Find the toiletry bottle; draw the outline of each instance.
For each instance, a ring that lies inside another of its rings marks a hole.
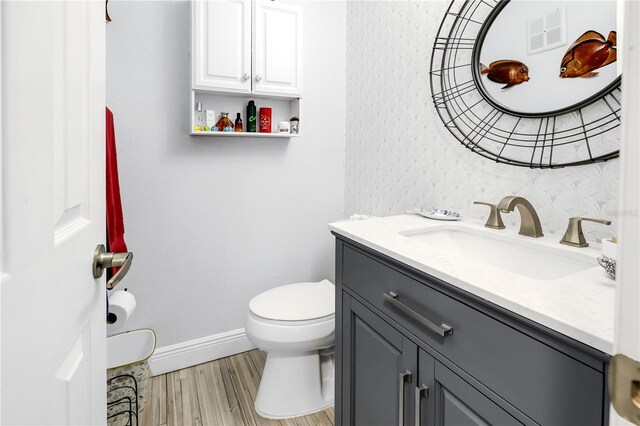
[[[228,117],[229,112],[221,112],[221,117],[218,121],[216,125],[217,129],[220,131],[233,131],[234,124],[233,123]]]
[[[235,126],[234,131],[237,132],[243,132],[243,123],[241,117],[241,113],[237,112],[237,117],[235,121]]]
[[[249,132],[256,132],[257,130],[256,108],[255,104],[253,100],[248,101],[246,120],[247,118],[247,127],[246,131]]]
[[[195,116],[194,131],[200,131],[204,130],[205,124],[205,118],[202,107],[202,103],[201,102],[197,102],[195,106]]]

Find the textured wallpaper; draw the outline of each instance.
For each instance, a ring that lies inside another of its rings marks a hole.
[[[429,72],[431,49],[441,19],[448,5],[446,1],[352,1],[347,3],[347,110],[345,207],[347,215],[354,213],[381,215],[399,214],[413,207],[439,207],[459,210],[469,220],[483,224],[488,212],[488,207],[472,205],[473,200],[497,202],[506,195],[521,195],[531,201],[540,216],[545,234],[557,233],[560,239],[571,216],[588,216],[614,219],[613,226],[585,223],[584,228],[587,240],[599,240],[614,234],[618,189],[618,160],[592,165],[552,170],[533,170],[494,163],[464,148],[443,126],[432,103],[429,82]],[[517,226],[519,218],[517,213],[503,215],[506,226]],[[620,127],[606,135],[609,141],[620,138]]]

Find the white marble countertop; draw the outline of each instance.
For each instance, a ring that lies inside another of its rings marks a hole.
[[[611,280],[595,260],[600,254],[599,250],[592,248],[574,248],[559,244],[557,234],[535,239],[519,235],[514,227],[501,230],[491,230],[479,225],[463,221],[445,222],[427,219],[416,215],[402,215],[361,220],[348,220],[330,223],[330,230],[457,287],[597,349],[611,355],[613,350],[615,282]],[[569,256],[585,256],[593,259],[594,267],[554,280],[533,279],[434,248],[404,236],[400,232],[443,225],[460,226],[512,237],[517,240],[526,239],[540,245],[562,250]]]

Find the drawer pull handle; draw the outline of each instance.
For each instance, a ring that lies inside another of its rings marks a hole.
[[[399,418],[398,422],[399,426],[404,426],[404,390],[406,382],[411,382],[412,376],[411,371],[407,370],[399,374],[399,399],[398,397],[399,405]]]
[[[398,294],[392,291],[383,294],[384,299],[412,318],[433,331],[444,337],[453,333],[453,327],[445,323],[438,325],[419,314],[398,300]]]

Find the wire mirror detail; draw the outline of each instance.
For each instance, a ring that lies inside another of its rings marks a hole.
[[[438,31],[433,47],[430,73],[432,96],[436,109],[446,128],[466,147],[476,153],[497,162],[531,168],[551,168],[580,165],[609,160],[619,156],[619,136],[611,131],[620,125],[621,109],[620,75],[616,73],[616,32],[613,24],[602,24],[600,29],[578,17],[578,13],[590,13],[575,10],[577,1],[531,2],[512,0],[452,0]],[[539,4],[540,25],[534,12],[518,15],[521,34],[504,34],[504,57],[483,58],[488,50],[482,45],[492,39],[491,28],[498,22],[513,22],[513,18],[498,19],[515,13],[527,4]],[[553,96],[563,96],[559,90],[548,89],[553,85],[579,91],[586,96],[577,100],[550,99]],[[538,105],[534,107],[536,93],[545,92],[536,85],[548,84],[546,97],[550,104],[561,106],[545,110]],[[522,54],[514,54],[514,43],[521,43]],[[552,63],[554,67],[543,67],[544,61]],[[613,17],[615,23],[615,1]]]

